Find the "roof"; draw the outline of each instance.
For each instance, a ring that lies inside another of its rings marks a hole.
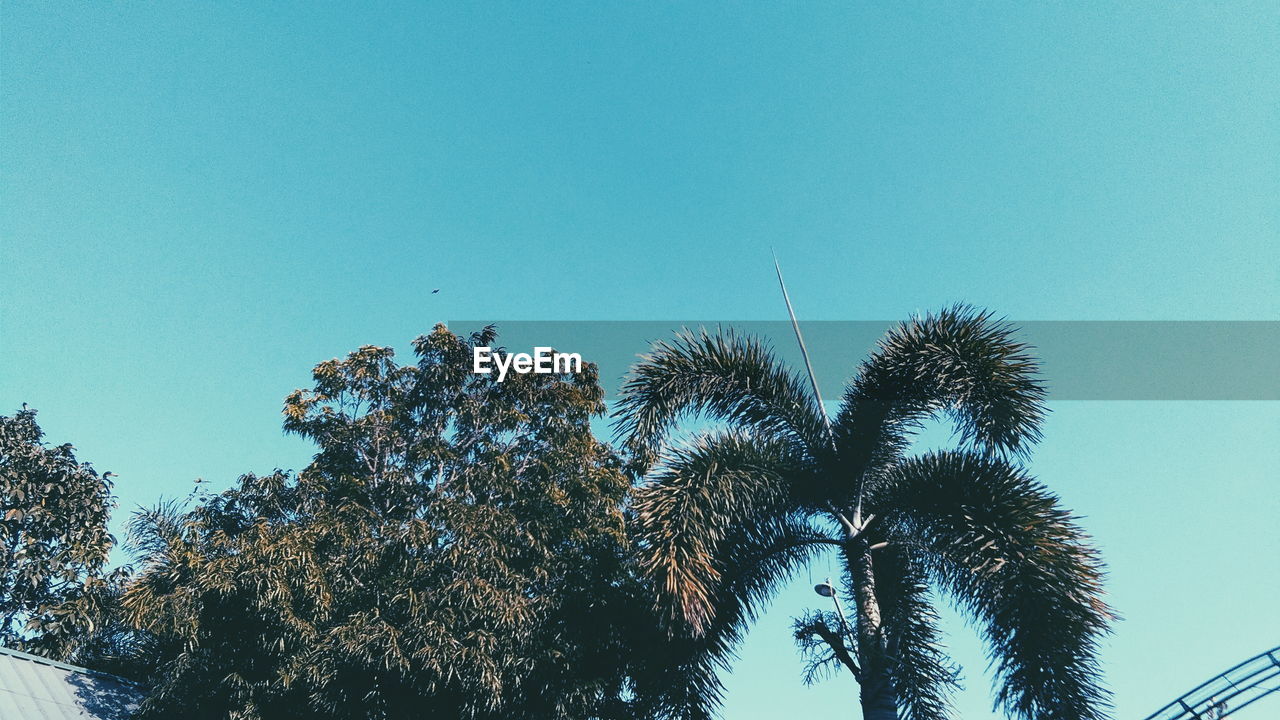
[[[125,720],[138,706],[143,694],[139,687],[119,677],[74,666],[6,648],[0,648],[0,720]]]

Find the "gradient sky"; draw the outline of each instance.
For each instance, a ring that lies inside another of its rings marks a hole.
[[[188,491],[195,476],[223,488],[241,472],[304,466],[312,449],[279,431],[280,401],[318,362],[369,343],[400,346],[446,319],[781,319],[769,248],[781,257],[798,311],[808,319],[891,319],[962,300],[1020,319],[1280,320],[1280,4],[1260,3],[882,3],[492,3],[343,5],[338,3],[2,3],[0,11],[0,414],[30,402],[52,441],[75,443],[82,458],[118,473],[122,510]],[[1082,514],[1111,566],[1111,600],[1125,617],[1103,653],[1120,718],[1140,718],[1207,676],[1280,641],[1279,513],[1280,407],[1264,402],[1058,402],[1032,468]],[[791,614],[818,601],[803,575],[752,633],[729,684],[727,719],[852,715],[853,683],[847,676],[804,689],[786,628]],[[979,646],[960,623],[951,641],[968,672],[962,717],[992,718]]]

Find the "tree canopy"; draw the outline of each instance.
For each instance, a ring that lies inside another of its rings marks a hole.
[[[303,471],[242,476],[236,486],[191,509],[166,504],[139,515],[131,526],[140,568],[123,601],[130,623],[149,635],[160,656],[143,717],[322,718],[573,718],[626,716],[626,654],[618,649],[627,546],[622,505],[630,483],[617,456],[591,434],[590,421],[603,412],[603,396],[592,366],[574,375],[512,374],[503,381],[470,372],[471,347],[493,345],[492,327],[464,339],[439,326],[414,342],[417,363],[399,366],[391,349],[369,346],[315,367],[313,387],[293,392],[285,402],[285,429],[315,442],[319,452]]]
[[[114,541],[106,526],[114,503],[109,473],[99,474],[89,463],[78,461],[70,444],[47,446],[35,412],[25,407],[11,417],[0,416],[0,646],[15,647],[61,660],[73,656],[102,621],[105,601],[109,600],[113,576],[104,570]]]

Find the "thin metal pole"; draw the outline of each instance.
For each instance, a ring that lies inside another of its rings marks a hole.
[[[774,253],[773,258],[780,287],[811,383],[820,414],[827,432],[828,437],[834,450],[835,442],[830,419],[827,414],[813,367],[787,290],[776,254]]]
[[[855,643],[854,647],[856,648],[856,640],[848,623],[838,598],[838,594],[829,577],[825,584],[832,591],[831,595],[841,627],[842,633]]]
[[[837,596],[833,594],[833,601],[844,633],[852,640],[854,640],[851,629],[848,624],[844,613],[840,604]]]

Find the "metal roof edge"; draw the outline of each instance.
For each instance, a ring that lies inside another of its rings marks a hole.
[[[77,666],[6,647],[0,645],[0,656],[8,656],[30,661],[40,664],[71,672],[93,676],[108,678],[132,687],[141,687],[138,683],[110,673]]]

